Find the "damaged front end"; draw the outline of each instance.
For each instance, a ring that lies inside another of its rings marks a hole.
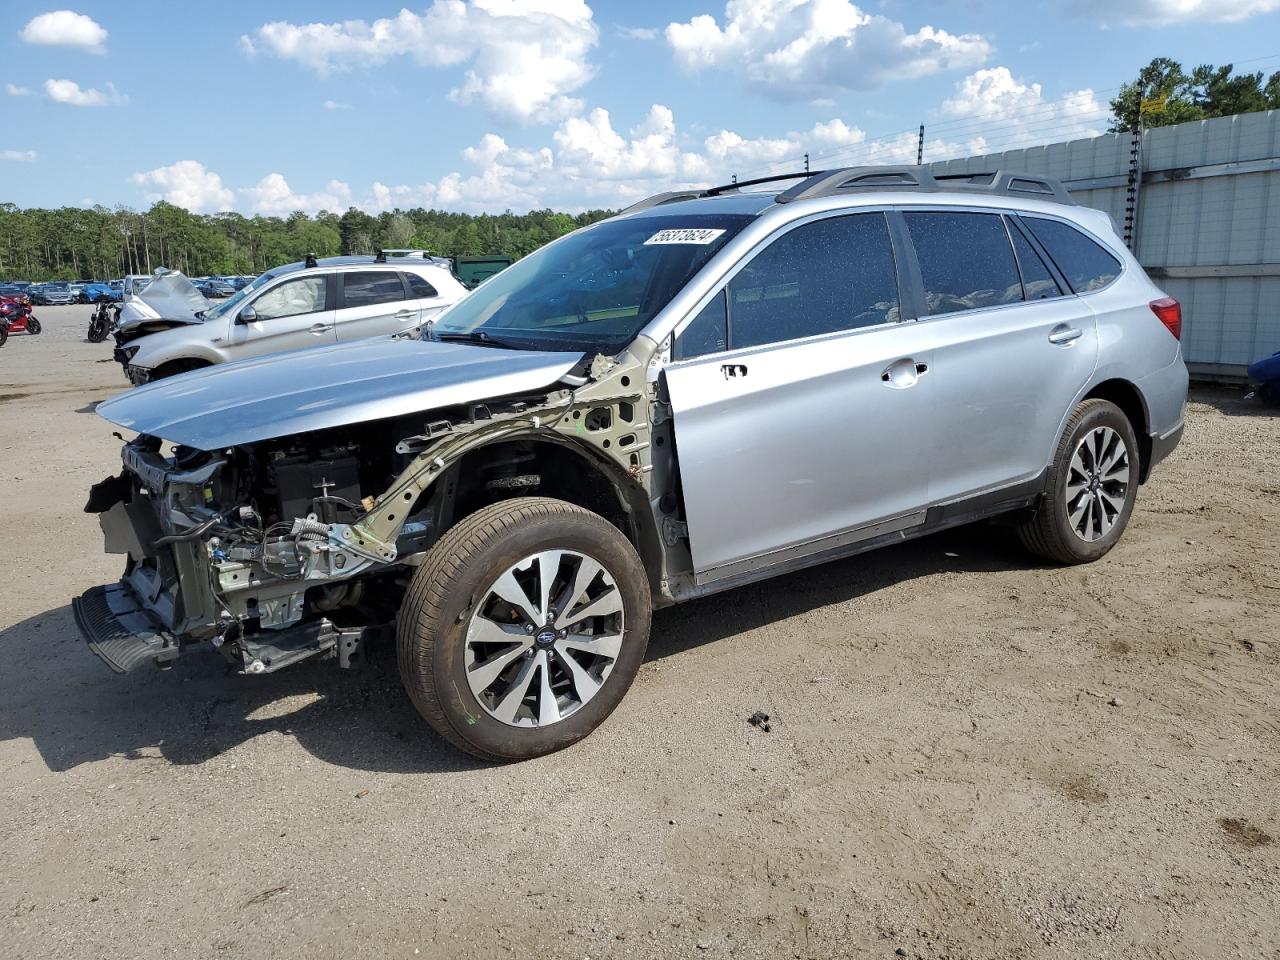
[[[78,623],[94,651],[117,672],[151,660],[163,666],[177,656],[183,643],[207,640],[243,673],[267,673],[313,655],[336,655],[344,667],[358,654],[367,633],[388,624],[394,612],[363,604],[364,582],[353,580],[376,566],[389,569],[401,555],[419,553],[430,538],[430,518],[408,518],[393,543],[369,549],[351,535],[352,523],[361,513],[359,449],[353,445],[314,449],[276,445],[232,449],[216,454],[179,447],[171,458],[161,456],[159,439],[143,436],[123,446],[123,472],[93,487],[85,511],[99,514],[108,553],[126,554],[126,568],[119,583],[92,589],[73,602]]]
[[[329,427],[266,440],[244,428],[241,439],[211,452],[179,444],[165,457],[162,440],[146,432],[122,447],[123,471],[93,487],[85,511],[98,514],[108,552],[126,555],[120,582],[91,589],[73,602],[78,625],[94,652],[121,673],[149,661],[167,667],[187,644],[209,642],[242,674],[269,673],[309,657],[332,657],[344,668],[358,659],[366,642],[390,631],[413,569],[456,517],[506,497],[548,490],[549,468],[562,470],[563,462],[545,451],[595,463],[602,481],[602,510],[617,509],[620,523],[650,523],[649,389],[639,363],[597,360],[549,389],[366,422],[346,421]],[[198,426],[184,421],[193,436]]]

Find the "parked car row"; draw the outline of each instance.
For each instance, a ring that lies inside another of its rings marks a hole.
[[[27,297],[35,305],[57,305],[77,303],[120,302],[139,292],[150,282],[151,276],[143,274],[114,280],[74,282],[55,281],[42,283],[19,281],[0,283],[0,296]],[[254,277],[237,275],[190,278],[203,295],[211,299],[229,297],[252,281]]]

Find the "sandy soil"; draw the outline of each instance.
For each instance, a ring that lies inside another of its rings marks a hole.
[[[1101,563],[1071,570],[1037,566],[994,527],[969,528],[659,613],[649,660],[615,717],[579,747],[532,763],[488,768],[447,749],[419,720],[399,688],[389,651],[352,674],[321,663],[257,679],[226,675],[212,655],[185,655],[172,671],[113,676],[79,642],[67,605],[70,596],[118,575],[93,518],[80,512],[87,487],[118,468],[118,444],[91,406],[125,385],[106,345],[82,342],[89,308],[40,308],[47,332],[0,349],[0,583],[0,952],[7,957],[816,957],[1263,957],[1280,953],[1280,540],[1280,419],[1226,390],[1196,392],[1183,445],[1144,489],[1126,539]],[[774,718],[768,734],[746,723],[757,708]]]

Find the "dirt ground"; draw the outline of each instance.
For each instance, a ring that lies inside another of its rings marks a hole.
[[[647,662],[616,715],[578,747],[531,763],[488,767],[457,754],[429,732],[400,690],[390,650],[353,673],[322,662],[255,679],[226,674],[213,653],[186,653],[171,671],[112,676],[79,641],[67,603],[74,594],[118,576],[118,559],[103,555],[96,519],[81,512],[88,486],[118,469],[118,442],[91,407],[125,385],[106,344],[83,343],[89,308],[39,308],[47,332],[0,348],[0,518],[0,955],[16,958],[696,957],[1161,958],[1280,957],[1280,418],[1224,389],[1195,392],[1183,445],[1142,490],[1128,535],[1103,562],[1071,570],[1036,565],[996,527],[971,527],[659,613]],[[773,716],[769,733],[746,723],[756,709]]]

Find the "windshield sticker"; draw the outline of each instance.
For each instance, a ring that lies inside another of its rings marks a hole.
[[[724,233],[725,229],[693,228],[686,229],[668,229],[659,231],[645,241],[643,245],[660,245],[685,244],[706,245],[711,243]]]

